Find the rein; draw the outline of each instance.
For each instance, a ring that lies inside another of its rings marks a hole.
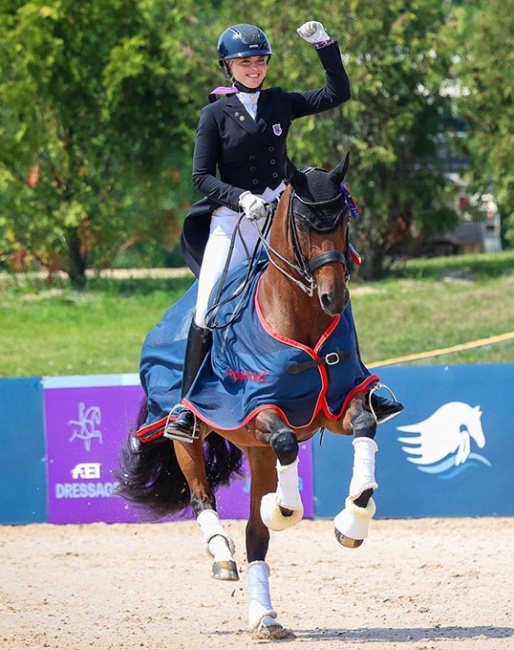
[[[211,330],[219,330],[224,329],[233,323],[239,315],[242,310],[245,300],[246,295],[251,285],[251,281],[258,257],[260,247],[267,244],[267,238],[271,225],[276,203],[274,202],[270,204],[271,208],[266,218],[262,230],[255,222],[254,225],[258,232],[258,241],[251,255],[240,231],[240,225],[244,215],[240,216],[231,238],[228,254],[220,280],[218,284],[218,289],[213,301],[213,305],[208,309],[206,317],[207,327]],[[221,301],[221,297],[229,269],[234,247],[236,237],[239,237],[246,251],[246,254],[249,261],[248,270],[245,277],[242,282],[232,295]],[[234,310],[232,316],[228,321],[221,324],[217,322],[216,318],[221,307],[237,298],[239,295],[241,298]]]

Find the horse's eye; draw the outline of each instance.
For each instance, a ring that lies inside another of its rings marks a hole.
[[[300,219],[296,218],[296,222],[297,230],[298,232],[304,234],[308,229],[306,224],[303,219]]]

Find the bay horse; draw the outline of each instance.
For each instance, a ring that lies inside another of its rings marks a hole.
[[[237,474],[245,456],[251,473],[250,510],[246,528],[246,548],[248,565],[249,609],[248,627],[259,638],[277,639],[295,636],[280,624],[270,596],[269,567],[266,560],[271,530],[282,530],[297,524],[304,513],[299,489],[298,460],[299,444],[312,438],[317,431],[327,429],[332,433],[353,436],[354,460],[353,474],[344,508],[334,519],[336,539],[344,546],[352,548],[359,546],[368,533],[369,523],[376,511],[372,495],[377,486],[374,473],[377,446],[374,440],[377,424],[370,397],[380,384],[377,375],[370,375],[358,356],[355,332],[350,332],[350,349],[332,351],[323,356],[321,349],[341,324],[349,301],[349,222],[355,206],[343,182],[348,166],[348,156],[329,172],[315,167],[300,171],[288,163],[286,178],[287,184],[273,215],[267,250],[269,260],[259,275],[254,303],[265,330],[280,342],[292,343],[309,359],[280,370],[281,386],[292,387],[303,372],[316,375],[321,387],[310,416],[301,422],[280,403],[267,402],[251,411],[237,427],[223,428],[202,415],[189,394],[184,401],[200,419],[200,437],[190,444],[168,439],[162,422],[142,425],[135,436],[133,432],[121,453],[118,494],[151,510],[159,517],[178,512],[190,505],[202,532],[206,546],[213,559],[212,576],[221,580],[239,580],[239,575],[234,556],[234,545],[216,511],[215,488]],[[347,362],[357,369],[357,378],[343,381]],[[148,408],[144,408],[138,424],[144,424]]]

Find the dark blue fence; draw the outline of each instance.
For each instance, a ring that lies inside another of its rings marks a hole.
[[[514,456],[514,419],[512,415],[514,364],[376,368],[383,382],[391,386],[406,408],[401,415],[378,428],[377,478],[380,488],[375,492],[378,518],[514,515],[514,495],[511,463]],[[55,523],[137,521],[137,514],[112,493],[115,486],[112,471],[117,461],[118,450],[133,423],[142,392],[136,375],[108,375],[87,377],[0,379],[0,523],[11,524],[51,521]],[[302,445],[301,484],[306,515],[318,518],[333,518],[343,507],[351,476],[353,457],[351,439],[326,431],[321,441],[318,433],[308,445]],[[221,496],[221,515],[226,518],[245,518],[249,486],[243,481]]]
[[[31,523],[47,521],[47,467],[43,403],[43,391],[41,377],[0,379],[0,523]]]
[[[511,465],[514,454],[514,419],[512,415],[512,405],[514,394],[514,364],[509,364],[485,365],[407,367],[375,369],[382,381],[392,387],[405,406],[405,411],[392,420],[378,427],[376,439],[379,446],[376,475],[379,488],[376,492],[377,516],[386,518],[503,515],[514,515],[514,475]],[[332,518],[341,508],[351,476],[352,466],[352,448],[350,439],[344,440],[327,432],[322,445],[313,444],[315,512],[317,518]]]

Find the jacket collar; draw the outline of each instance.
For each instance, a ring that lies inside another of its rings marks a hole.
[[[236,95],[229,95],[224,98],[223,103],[223,109],[238,125],[249,133],[255,134],[260,130],[257,122],[252,118]],[[261,103],[262,91],[260,94],[258,106],[258,112]]]

